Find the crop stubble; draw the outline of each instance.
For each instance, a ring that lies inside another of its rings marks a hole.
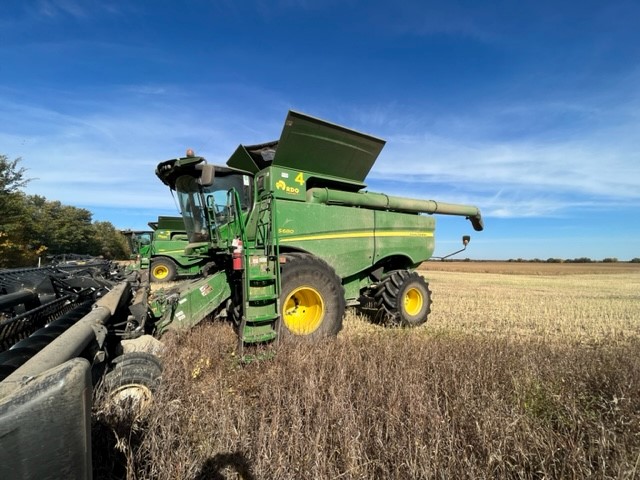
[[[488,267],[464,262],[475,272],[445,271],[442,264],[429,264],[421,272],[430,280],[434,304],[428,324],[415,330],[384,329],[348,312],[344,329],[337,339],[317,345],[282,345],[274,359],[241,366],[233,354],[235,335],[226,324],[206,324],[185,335],[168,337],[163,387],[151,412],[138,425],[145,434],[120,436],[128,461],[126,471],[129,478],[561,478],[633,478],[640,475],[640,338],[640,271],[629,268],[617,273],[524,272],[514,267],[509,273],[487,273]],[[114,468],[97,458],[96,467],[99,476],[108,477]],[[508,263],[493,268],[508,269]]]

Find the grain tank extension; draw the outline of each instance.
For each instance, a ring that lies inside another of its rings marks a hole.
[[[295,112],[289,112],[279,140],[252,146],[240,145],[224,166],[214,166],[189,152],[189,156],[160,163],[155,171],[158,177],[177,194],[189,239],[187,253],[209,260],[205,278],[181,286],[177,291],[156,297],[157,331],[190,327],[212,312],[233,319],[242,345],[267,342],[282,336],[314,338],[335,335],[341,328],[345,306],[354,306],[378,322],[410,326],[420,325],[426,321],[431,305],[429,285],[414,269],[433,255],[436,213],[466,217],[477,232],[484,228],[480,211],[474,206],[398,197],[366,191],[364,181],[385,143],[380,139]]]

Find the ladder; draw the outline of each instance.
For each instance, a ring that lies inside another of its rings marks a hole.
[[[276,211],[273,197],[266,197],[258,205],[255,242],[244,242],[247,247],[243,250],[244,256],[243,260],[244,264],[242,283],[243,287],[243,303],[242,314],[238,334],[238,350],[241,357],[245,358],[244,347],[271,344],[278,340],[278,335],[280,320],[280,275],[279,246],[277,236],[273,231],[276,224]]]

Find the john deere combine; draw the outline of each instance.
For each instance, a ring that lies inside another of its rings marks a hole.
[[[133,259],[137,260],[136,268],[149,270],[149,280],[155,282],[167,282],[174,281],[179,277],[194,276],[200,274],[204,259],[185,254],[184,250],[188,242],[182,217],[166,216],[159,216],[157,221],[147,223],[152,230],[144,231],[133,231],[129,230],[120,232],[128,239]]]
[[[365,191],[364,180],[386,142],[379,139],[295,112],[289,112],[279,140],[252,146],[239,146],[224,166],[209,165],[204,158],[193,155],[160,163],[156,170],[157,177],[177,193],[189,240],[186,252],[209,259],[208,276],[156,300],[157,330],[190,327],[213,312],[235,321],[241,345],[269,342],[282,335],[315,338],[334,335],[341,329],[345,306],[354,306],[381,322],[414,327],[425,322],[432,303],[427,282],[413,270],[432,255],[434,249],[435,213],[467,217],[475,230],[483,230],[480,209],[471,206],[397,197]]]
[[[338,334],[346,306],[354,306],[380,323],[415,326],[425,322],[431,306],[429,285],[413,270],[434,253],[435,213],[467,217],[476,231],[484,228],[477,207],[390,196],[366,191],[363,182],[383,147],[383,140],[290,111],[279,140],[258,145],[238,147],[225,166],[215,166],[192,154],[158,164],[156,175],[178,195],[188,241],[185,253],[198,262],[204,277],[180,283],[174,290],[150,292],[133,271],[126,279],[109,265],[83,273],[37,269],[0,272],[0,468],[0,478],[91,478],[91,392],[100,383],[111,398],[146,403],[162,372],[161,363],[146,347],[157,347],[148,334],[188,328],[211,315],[229,318],[237,328],[240,350],[248,346],[270,345],[280,337],[315,339]]]

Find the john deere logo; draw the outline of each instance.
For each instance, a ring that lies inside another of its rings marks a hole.
[[[285,182],[282,180],[278,180],[275,185],[276,189],[285,191],[286,193],[293,194],[299,194],[300,192],[299,188],[287,186]]]

